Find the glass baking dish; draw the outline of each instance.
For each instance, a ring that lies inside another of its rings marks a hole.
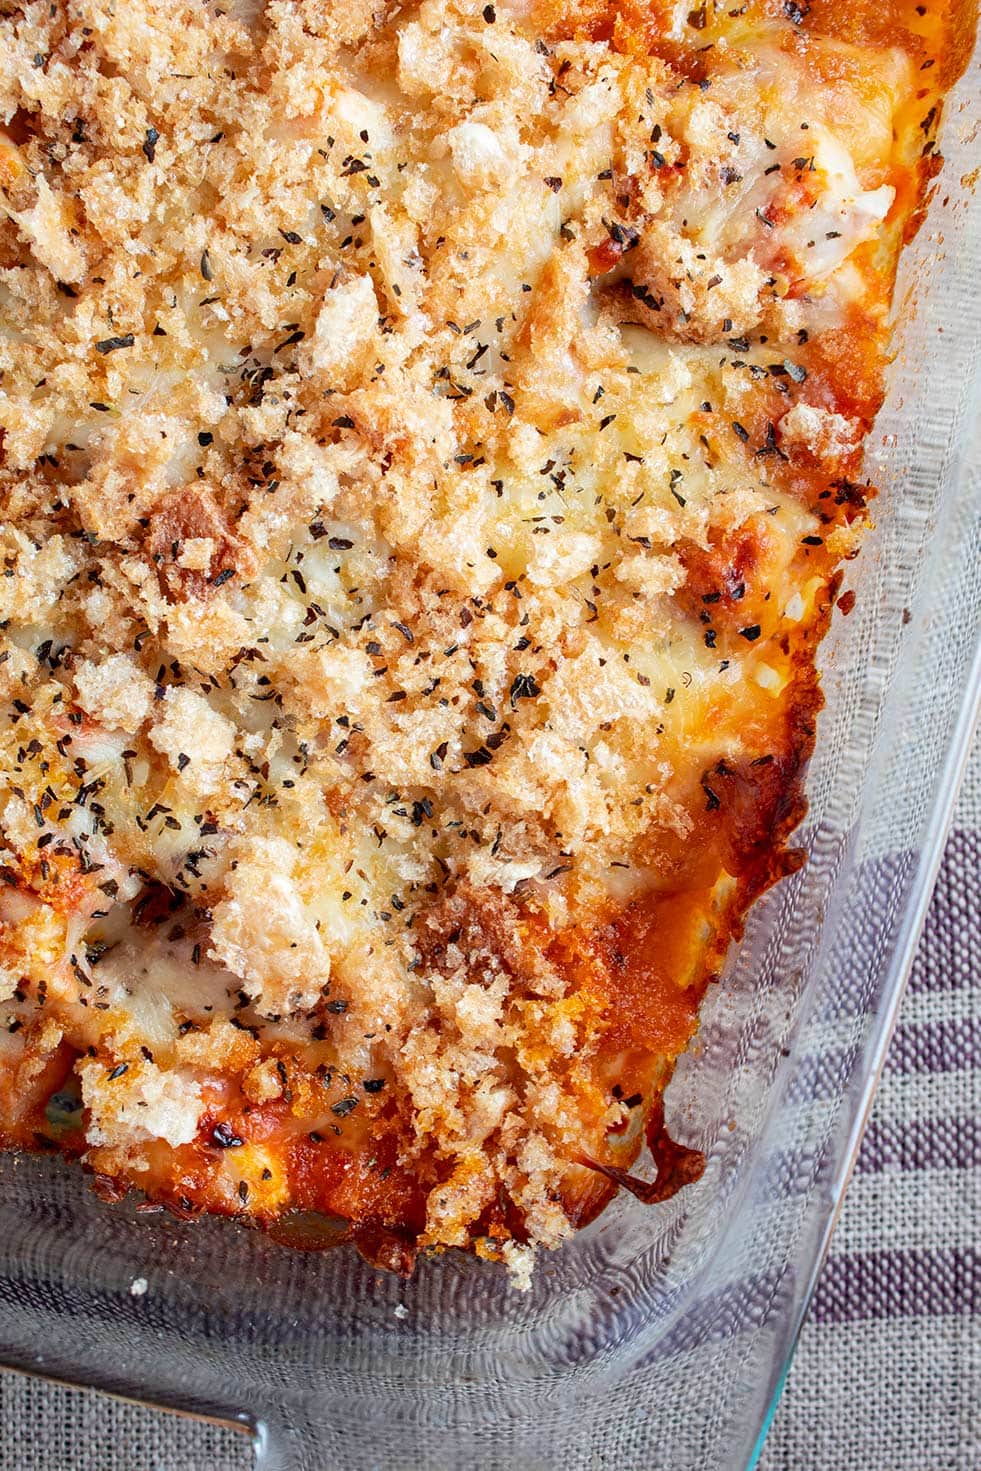
[[[896,300],[903,320],[888,398],[870,448],[869,472],[882,488],[875,529],[852,573],[859,600],[849,619],[839,617],[823,651],[827,704],[809,777],[810,814],[800,835],[810,862],[757,906],[724,982],[707,1001],[697,1042],[679,1066],[667,1098],[672,1134],[707,1153],[704,1179],[655,1209],[623,1197],[565,1249],[543,1261],[530,1294],[513,1292],[500,1270],[454,1254],[422,1263],[410,1282],[373,1270],[350,1249],[303,1253],[226,1222],[188,1223],[97,1200],[81,1173],[47,1157],[0,1156],[0,1360],[9,1365],[251,1428],[261,1468],[523,1468],[619,1465],[708,1470],[751,1466],[765,1432],[848,1180],[939,859],[981,688],[981,453],[979,407],[981,204],[972,188],[981,156],[978,53],[947,108],[941,143],[946,159],[925,225],[905,256]]]

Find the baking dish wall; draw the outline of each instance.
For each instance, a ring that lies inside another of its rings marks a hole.
[[[7,1364],[253,1427],[259,1465],[271,1468],[572,1468],[616,1464],[721,1471],[751,1464],[780,1386],[850,1171],[937,867],[978,702],[981,611],[979,390],[981,210],[972,175],[981,156],[981,70],[977,54],[948,105],[940,142],[945,157],[926,223],[904,256],[896,296],[898,356],[868,454],[868,473],[881,488],[872,532],[847,581],[859,595],[850,618],[838,617],[821,654],[827,703],[808,780],[810,811],[799,836],[810,861],[757,905],[723,983],[711,991],[696,1044],[681,1062],[667,1097],[672,1133],[707,1153],[704,1179],[655,1209],[623,1197],[566,1248],[542,1260],[530,1294],[510,1290],[501,1271],[457,1254],[422,1263],[411,1282],[377,1272],[348,1249],[299,1253],[223,1221],[185,1222],[99,1201],[79,1172],[47,1157],[0,1156],[0,1358]]]

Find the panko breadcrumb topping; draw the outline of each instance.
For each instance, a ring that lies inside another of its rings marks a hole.
[[[0,494],[2,501],[0,800],[0,1128],[8,1143],[54,1141],[118,1190],[131,1183],[185,1215],[208,1209],[269,1222],[297,1207],[342,1217],[370,1260],[404,1268],[417,1247],[471,1246],[527,1284],[533,1255],[600,1210],[620,1183],[658,1199],[699,1169],[690,1150],[668,1180],[659,1098],[749,902],[797,859],[786,850],[819,704],[813,654],[865,517],[860,448],[878,405],[895,257],[933,168],[938,102],[955,68],[946,6],[749,3],[733,11],[509,0],[346,1],[48,0],[0,7]],[[647,1119],[659,1179],[649,1188],[627,1176]]]

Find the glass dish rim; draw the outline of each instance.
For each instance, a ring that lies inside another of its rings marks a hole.
[[[951,741],[935,781],[935,794],[895,948],[887,969],[867,1054],[869,1059],[847,1141],[829,1185],[835,1203],[828,1213],[806,1282],[793,1316],[788,1344],[744,1471],[755,1471],[780,1404],[823,1268],[826,1262],[875,1099],[931,901],[960,792],[975,739],[981,735],[981,633],[976,640],[969,679],[965,686]],[[973,396],[975,408],[981,414],[981,377],[979,373]]]
[[[822,1271],[826,1263],[875,1100],[931,902],[960,793],[975,742],[981,740],[981,624],[975,638],[967,679],[964,683],[946,751],[933,779],[933,792],[914,871],[897,930],[896,941],[886,969],[867,1042],[864,1072],[857,1067],[854,1076],[861,1078],[861,1086],[852,1114],[845,1144],[837,1158],[829,1186],[833,1204],[823,1224],[803,1288],[796,1303],[781,1364],[774,1364],[773,1389],[760,1417],[757,1434],[742,1471],[755,1471],[779,1408]],[[981,361],[977,361],[966,396],[968,421],[973,417],[974,430],[959,445],[950,480],[960,487],[967,473],[971,442],[981,442]],[[963,72],[945,101],[945,124],[952,127],[955,98],[962,93],[977,103],[981,100],[981,24]],[[894,310],[901,297],[897,286]]]
[[[826,1258],[863,1137],[929,905],[981,709],[981,629],[975,641],[968,677],[956,699],[956,713],[943,755],[930,776],[931,791],[913,874],[896,927],[895,945],[885,971],[863,1061],[854,1068],[853,1080],[860,1085],[850,1103],[846,1141],[838,1154],[830,1184],[832,1208],[827,1212],[790,1320],[786,1350],[771,1365],[774,1391],[760,1406],[757,1435],[747,1459],[740,1463],[746,1471],[757,1466],[792,1365],[795,1351]],[[0,1354],[0,1367],[76,1389],[97,1391],[113,1398],[251,1435],[257,1467],[272,1469],[279,1466],[278,1437],[284,1422],[259,1418],[268,1406],[259,1407],[258,1415],[227,1415],[211,1413],[191,1399],[159,1392],[160,1386],[147,1385],[148,1394],[132,1394],[106,1388],[94,1372],[87,1378],[81,1348],[68,1373],[37,1372]],[[959,444],[950,480],[962,485],[970,461],[964,442]],[[966,397],[977,414],[981,414],[981,366]],[[969,86],[981,52],[978,47],[956,90]],[[753,1428],[751,1420],[746,1426],[748,1436]]]

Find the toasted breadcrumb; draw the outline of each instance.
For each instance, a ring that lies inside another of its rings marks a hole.
[[[307,913],[293,879],[297,855],[292,845],[282,838],[253,838],[235,843],[222,899],[213,911],[211,956],[231,974],[240,978],[261,1015],[291,1012],[312,1006],[329,979],[330,961],[312,916]]]
[[[154,748],[168,759],[172,767],[183,776],[185,784],[193,794],[208,795],[215,791],[221,783],[226,763],[234,747],[235,729],[231,722],[211,707],[205,698],[194,690],[172,686],[166,689],[162,702],[163,714],[149,732],[149,741]]]
[[[110,729],[136,731],[148,716],[153,706],[154,684],[128,654],[112,654],[97,662],[85,660],[75,669],[73,677],[79,705],[87,713]]]
[[[861,427],[857,421],[819,406],[798,402],[780,419],[779,430],[781,444],[789,448],[802,450],[811,457],[819,460],[841,458],[846,458],[853,453],[861,433]]]
[[[164,1072],[147,1062],[107,1070],[100,1061],[80,1063],[78,1070],[84,1103],[89,1112],[88,1141],[93,1146],[118,1148],[126,1152],[143,1140],[162,1140],[174,1148],[190,1143],[195,1137],[202,1106],[200,1088],[196,1082],[173,1072]],[[132,1152],[137,1168],[141,1168],[138,1148]]]

